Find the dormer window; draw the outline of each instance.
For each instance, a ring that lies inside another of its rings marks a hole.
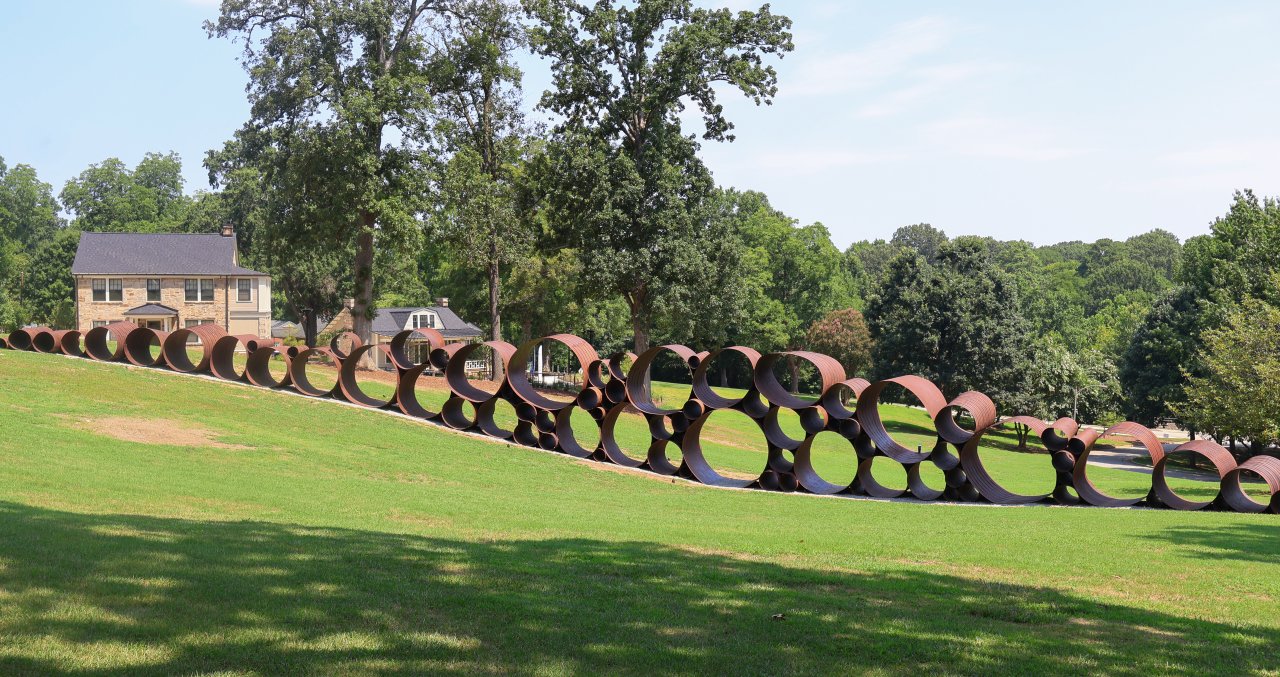
[[[437,318],[434,313],[426,312],[420,312],[412,315],[410,324],[413,329],[428,328],[437,328]]]

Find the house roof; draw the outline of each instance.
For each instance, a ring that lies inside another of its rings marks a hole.
[[[482,336],[483,332],[476,326],[463,320],[447,306],[426,306],[409,308],[385,308],[377,310],[372,325],[372,332],[384,336],[392,336],[404,330],[412,314],[422,311],[433,311],[442,323],[437,329],[445,338],[465,338]]]
[[[176,315],[178,311],[175,309],[162,304],[154,303],[148,303],[131,309],[124,312],[123,315],[128,316],[165,316]]]
[[[274,338],[303,338],[305,334],[301,326],[293,322],[281,320],[277,320],[272,323],[271,330],[271,336]]]
[[[155,233],[111,233],[83,232],[71,270],[73,275],[234,275],[259,276],[265,274],[237,265],[236,238],[212,234]]]

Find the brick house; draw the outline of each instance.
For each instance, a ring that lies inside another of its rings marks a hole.
[[[482,330],[458,316],[449,306],[448,298],[442,298],[431,306],[376,309],[371,328],[372,342],[376,344],[389,344],[392,338],[401,331],[430,328],[439,331],[446,344],[462,342],[468,343],[480,340],[484,334]],[[334,334],[352,329],[351,303],[348,299],[341,311],[321,330],[321,334]],[[425,362],[427,358],[425,337],[415,333],[406,344],[407,356],[415,362]],[[392,365],[380,350],[373,353],[375,367],[382,369],[391,369]],[[468,364],[468,370],[485,368],[488,362],[476,361],[476,365]]]
[[[82,233],[71,271],[75,281],[76,328],[81,331],[123,320],[165,331],[201,324],[215,323],[233,334],[271,335],[271,296],[269,275],[239,266],[234,228],[226,227],[219,234],[127,233]]]

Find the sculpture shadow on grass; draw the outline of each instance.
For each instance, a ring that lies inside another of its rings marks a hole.
[[[1149,538],[1174,544],[1193,557],[1217,560],[1238,560],[1242,562],[1255,562],[1273,565],[1280,561],[1280,526],[1265,524],[1233,524],[1207,527],[1187,526],[1171,527]]]
[[[577,539],[469,541],[257,522],[220,522],[119,515],[84,515],[0,502],[0,636],[5,647],[0,673],[165,674],[230,670],[263,673],[655,673],[849,673],[1034,673],[1185,674],[1211,672],[1252,673],[1276,669],[1280,631],[1224,624],[1102,603],[1047,588],[999,584],[917,570],[867,574],[805,569],[644,543]]]

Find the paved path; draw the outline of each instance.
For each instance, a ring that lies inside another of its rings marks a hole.
[[[1153,471],[1151,467],[1135,464],[1132,459],[1148,456],[1145,449],[1133,447],[1106,450],[1096,449],[1090,452],[1089,459],[1089,465],[1118,469],[1150,475]],[[1166,476],[1190,480],[1216,483],[1220,480],[1211,471],[1195,471],[1183,468],[1170,466],[1166,471]],[[1164,443],[1166,453],[1179,446],[1173,443]]]

